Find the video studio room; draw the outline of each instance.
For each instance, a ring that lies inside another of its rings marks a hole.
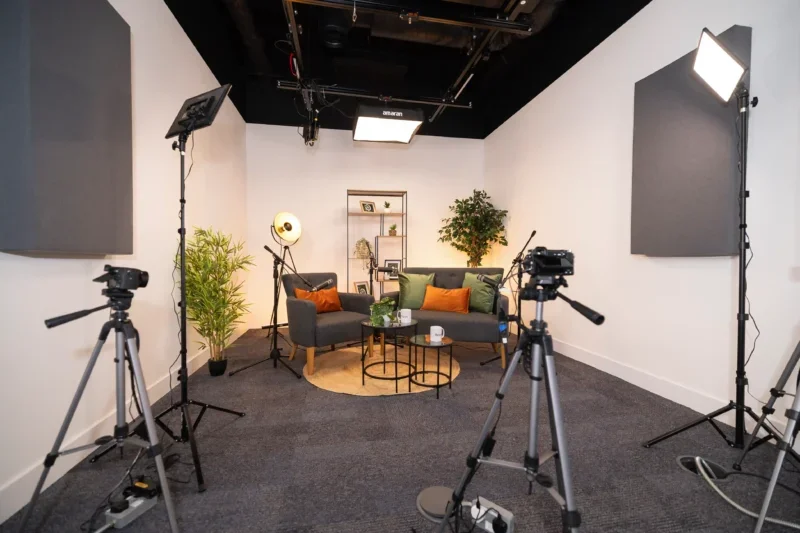
[[[0,532],[270,532],[291,533],[786,532],[800,529],[799,383],[800,343],[800,1],[791,0],[6,0],[0,3],[0,292],[2,296],[0,398]]]

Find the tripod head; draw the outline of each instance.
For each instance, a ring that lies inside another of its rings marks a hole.
[[[134,295],[132,291],[140,287],[146,287],[149,280],[149,273],[134,268],[116,267],[105,265],[105,274],[95,278],[94,282],[106,283],[106,288],[102,289],[101,293],[108,298],[108,302],[104,305],[94,308],[74,312],[49,319],[44,321],[47,328],[53,328],[84,317],[101,310],[110,308],[117,312],[126,312],[131,306]]]

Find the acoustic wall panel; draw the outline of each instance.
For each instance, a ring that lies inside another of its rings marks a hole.
[[[3,178],[0,182],[0,251],[73,254],[132,254],[132,140],[130,28],[106,0],[4,0],[0,5],[0,114],[4,119],[0,127],[0,158],[3,162]]]
[[[739,175],[737,167],[738,158],[737,113],[735,101],[724,104],[693,74],[692,65],[694,57],[693,51],[635,84],[631,224],[631,253],[665,257],[716,256],[734,255],[738,253],[738,203]],[[719,35],[719,39],[746,64],[750,63],[751,27],[735,26]],[[698,40],[702,28],[697,28]]]

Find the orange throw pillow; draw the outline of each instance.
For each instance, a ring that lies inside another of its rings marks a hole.
[[[466,314],[469,313],[469,306],[471,289],[469,287],[453,289],[443,289],[428,285],[425,294],[423,304],[420,309],[423,310],[446,311]]]
[[[337,289],[338,288],[334,287],[329,289],[325,289],[314,292],[307,291],[299,288],[295,288],[295,297],[302,300],[308,300],[314,302],[318,314],[323,313],[339,311],[343,311]]]

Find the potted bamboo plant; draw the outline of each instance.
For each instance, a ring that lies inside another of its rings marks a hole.
[[[224,352],[241,318],[247,311],[249,306],[245,301],[242,291],[243,282],[235,280],[235,275],[253,265],[252,257],[243,253],[244,242],[234,243],[231,236],[212,229],[195,228],[193,238],[187,243],[186,254],[186,292],[187,316],[203,339],[201,343],[203,349],[209,347],[210,355],[208,364],[210,375],[215,376],[223,375],[228,364]]]

